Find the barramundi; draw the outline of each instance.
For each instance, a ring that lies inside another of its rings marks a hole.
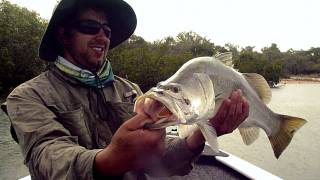
[[[266,105],[271,99],[272,94],[269,86],[265,79],[261,75],[254,73],[241,73],[230,66],[232,59],[232,53],[225,53],[210,57],[200,57],[192,59],[186,62],[176,73],[166,80],[157,84],[157,86],[152,88],[143,95],[137,98],[135,105],[135,110],[144,104],[148,97],[161,103],[163,111],[159,111],[158,117],[159,120],[152,124],[148,124],[145,128],[155,129],[175,125],[179,125],[178,131],[181,136],[187,136],[190,128],[189,125],[195,125],[200,129],[206,140],[216,154],[219,154],[216,130],[210,125],[208,120],[214,117],[224,99],[228,98],[234,90],[240,89],[243,95],[247,100],[249,104],[249,114],[245,121],[238,127],[244,143],[248,145],[254,142],[257,138],[259,134],[259,129],[263,129],[267,135],[274,151],[274,155],[278,158],[284,150],[289,144],[295,132],[307,122],[302,118],[279,114],[274,112]]]

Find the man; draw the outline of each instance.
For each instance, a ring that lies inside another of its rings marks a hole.
[[[142,93],[137,85],[125,79],[113,75],[110,63],[106,59],[107,52],[130,37],[136,26],[136,17],[132,8],[122,0],[62,0],[57,6],[49,23],[40,45],[39,52],[40,58],[52,63],[48,70],[37,77],[17,87],[7,98],[8,113],[18,138],[24,158],[33,179],[97,179],[101,178],[120,179],[145,179],[145,173],[158,176],[186,175],[192,169],[191,162],[202,152],[204,145],[204,139],[199,129],[185,139],[166,139],[164,130],[148,130],[143,128],[144,124],[151,122],[153,103],[152,99],[145,107],[145,112],[133,113],[134,98]],[[214,119],[210,120],[217,131],[218,135],[232,132],[248,115],[248,103],[242,97],[240,91],[236,91],[225,101]]]

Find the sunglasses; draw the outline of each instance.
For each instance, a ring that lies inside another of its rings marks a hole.
[[[93,20],[81,20],[74,22],[73,25],[74,28],[81,33],[91,35],[95,35],[99,33],[101,29],[102,28],[107,38],[110,39],[111,37],[111,30],[106,23],[103,23],[103,24]]]

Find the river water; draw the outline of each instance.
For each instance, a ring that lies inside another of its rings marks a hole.
[[[304,118],[308,121],[295,135],[290,144],[278,160],[274,157],[272,149],[268,139],[264,132],[261,132],[259,137],[256,142],[249,146],[244,145],[238,131],[233,133],[219,138],[220,148],[248,161],[282,178],[287,179],[298,180],[302,179],[307,180],[314,180],[319,179],[320,175],[320,84],[287,84],[277,89],[272,89],[272,100],[268,106],[275,112]],[[17,179],[23,177],[29,173],[24,166],[19,147],[11,138],[9,134],[9,122],[4,114],[0,111],[0,179]]]
[[[0,179],[3,180],[14,180],[20,178],[21,178],[29,174],[29,173],[26,167],[24,166],[21,151],[17,143],[11,138],[10,131],[10,123],[5,114],[0,110]]]
[[[276,159],[273,154],[272,148],[266,135],[262,130],[260,133],[260,137],[254,143],[249,146],[245,146],[238,131],[234,131],[234,133],[219,138],[220,147],[225,150],[254,164],[284,179],[301,180],[314,180],[320,178],[320,84],[287,84],[284,86],[276,89],[272,89],[272,99],[268,106],[275,112],[303,118],[308,121],[301,129],[296,132],[292,141],[282,154],[279,159]]]

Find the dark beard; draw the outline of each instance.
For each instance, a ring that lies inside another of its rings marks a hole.
[[[97,73],[100,69],[101,68],[103,63],[102,64],[103,61],[102,59],[102,61],[98,61],[98,62],[94,68],[90,69],[89,70],[94,73]]]
[[[104,61],[106,60],[102,59],[96,63],[92,64],[94,63],[89,63],[93,61],[88,60],[90,61],[85,61],[88,63],[84,64],[83,65],[80,61],[79,62],[77,57],[73,57],[73,58],[76,62],[80,68],[88,70],[93,73],[95,74],[99,71],[102,66]],[[89,59],[86,54],[81,55],[81,54],[79,55],[86,58],[84,59]]]

